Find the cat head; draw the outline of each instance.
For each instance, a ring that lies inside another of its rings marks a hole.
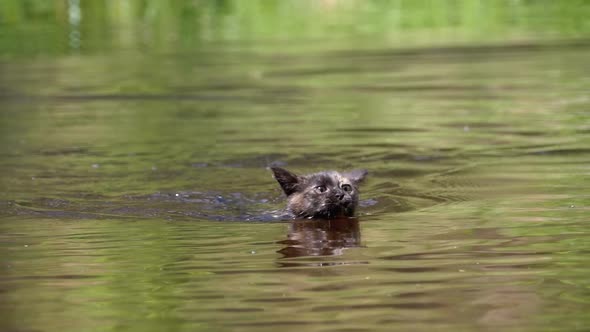
[[[355,170],[348,172],[341,173],[334,171],[325,171],[303,176],[297,175],[280,167],[271,167],[274,176],[289,199],[288,208],[296,217],[303,218],[317,218],[330,219],[340,217],[353,217],[358,204],[359,194],[358,186],[364,179],[368,173],[366,170]]]

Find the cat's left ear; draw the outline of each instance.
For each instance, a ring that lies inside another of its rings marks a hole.
[[[364,169],[359,169],[357,170],[353,170],[344,174],[344,176],[350,180],[350,181],[356,185],[359,184],[364,181],[365,177],[368,175],[368,171]]]
[[[300,179],[297,175],[282,168],[278,167],[270,167],[273,173],[275,178],[280,185],[286,195],[289,196],[294,193],[299,189],[299,183]]]

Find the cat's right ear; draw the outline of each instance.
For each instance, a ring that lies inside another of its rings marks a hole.
[[[299,177],[293,173],[279,167],[271,167],[274,177],[280,185],[285,194],[289,196],[297,191],[299,182]]]
[[[357,185],[364,181],[368,173],[368,171],[364,169],[358,169],[345,173],[344,175],[352,182],[356,185]]]

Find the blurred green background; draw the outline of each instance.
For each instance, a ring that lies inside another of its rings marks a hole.
[[[212,0],[208,1],[116,0],[2,0],[0,4],[0,50],[2,55],[33,55],[41,53],[98,52],[115,48],[132,49],[142,47],[146,50],[171,52],[202,47],[209,42],[221,43],[232,42],[234,47],[254,46],[259,49],[269,42],[276,46],[277,42],[285,41],[285,48],[313,48],[315,39],[325,49],[327,43],[337,47],[352,44],[356,47],[409,46],[421,46],[426,45],[544,40],[583,37],[590,33],[590,1],[580,0],[557,1],[551,0],[366,0]]]

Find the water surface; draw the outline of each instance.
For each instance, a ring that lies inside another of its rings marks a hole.
[[[5,59],[0,62],[0,218],[0,329],[18,331],[290,331],[491,330],[538,331],[587,329],[590,306],[588,217],[590,213],[590,43],[583,39],[560,40],[419,47],[377,44],[358,49],[347,45],[289,49],[268,41],[262,51],[236,44],[213,43],[204,48],[153,53],[119,47],[109,51]],[[302,173],[326,169],[368,168],[370,175],[362,190],[358,220],[289,222],[280,216],[285,201],[268,168],[272,163]]]

